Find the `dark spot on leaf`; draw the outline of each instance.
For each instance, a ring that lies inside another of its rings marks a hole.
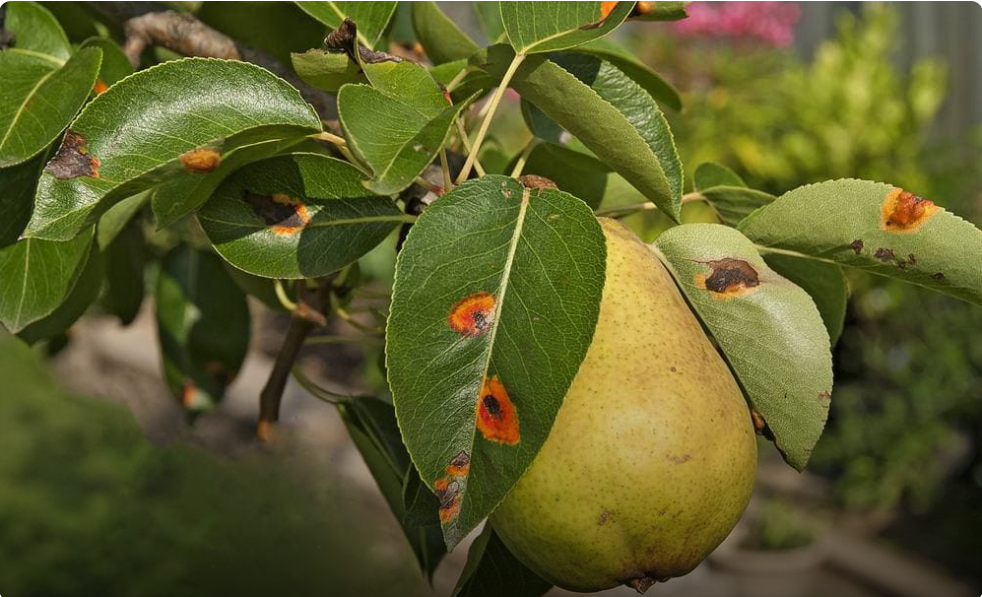
[[[912,265],[916,265],[917,261],[915,255],[912,253],[910,253],[907,259],[908,263]]]
[[[63,141],[56,154],[46,165],[45,170],[57,179],[65,180],[82,176],[99,177],[100,160],[89,154],[86,144],[86,140],[83,136],[72,131],[68,130],[65,134]]]
[[[461,498],[461,484],[456,480],[443,478],[436,481],[435,486],[435,491],[440,503],[439,512],[439,516],[442,523],[446,524],[453,520],[459,513]]]
[[[881,226],[883,230],[890,232],[913,232],[923,225],[939,208],[932,202],[907,191],[897,188],[890,192],[885,198],[881,208]]]
[[[465,336],[472,337],[482,335],[490,328],[494,318],[495,296],[485,292],[478,292],[462,299],[452,307],[448,319],[449,326],[455,331]]]
[[[452,477],[465,477],[469,472],[469,468],[470,456],[465,450],[461,450],[458,454],[453,457],[446,469],[447,474]]]
[[[860,239],[856,239],[849,244],[851,248],[855,254],[859,255],[864,247],[864,242]]]
[[[945,275],[941,272],[937,272],[937,273],[931,275],[930,277],[935,280],[940,281],[945,279]]]
[[[259,217],[278,234],[293,234],[301,230],[310,220],[306,207],[303,203],[284,194],[280,193],[269,195],[260,195],[244,189],[243,194],[243,200],[251,206],[254,213]]]
[[[530,189],[559,189],[555,182],[543,176],[532,174],[525,174],[520,177],[520,181],[523,186]]]
[[[882,248],[882,247],[875,250],[874,257],[883,262],[894,260],[895,256],[894,251],[888,248]]]
[[[485,379],[479,399],[476,425],[486,439],[504,444],[512,445],[517,444],[520,438],[517,412],[511,399],[503,385],[496,376]]]
[[[757,271],[746,261],[729,258],[707,262],[708,266],[713,269],[713,273],[705,279],[704,284],[706,289],[719,294],[729,294],[736,293],[742,290],[759,286],[759,279]]]
[[[186,172],[194,173],[210,173],[221,165],[221,152],[215,148],[209,147],[202,147],[187,152],[181,155],[180,160]]]

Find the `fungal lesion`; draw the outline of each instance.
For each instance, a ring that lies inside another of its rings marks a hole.
[[[699,273],[695,276],[694,280],[697,287],[710,292],[717,298],[732,298],[750,293],[760,286],[760,278],[757,270],[746,261],[732,258],[722,258],[724,259],[700,262],[711,268],[712,274]]]
[[[439,513],[441,523],[447,524],[453,521],[459,514],[462,500],[464,485],[469,472],[470,456],[466,450],[460,450],[450,461],[445,470],[445,476],[437,480],[434,484],[435,494],[440,502]]]
[[[485,292],[477,292],[462,299],[453,305],[448,316],[448,324],[452,330],[466,337],[474,337],[483,335],[491,328],[495,315],[495,298],[493,294]]]
[[[184,170],[190,173],[209,173],[218,168],[221,164],[222,152],[213,147],[201,147],[186,152],[179,157]]]
[[[516,445],[520,439],[518,412],[513,402],[501,381],[495,375],[485,379],[478,400],[476,425],[478,429],[487,440],[506,445]]]
[[[310,221],[310,216],[304,203],[284,193],[277,193],[266,195],[255,193],[244,189],[242,198],[252,209],[256,216],[263,220],[264,224],[271,228],[273,232],[279,235],[292,235],[302,230]]]
[[[941,209],[931,201],[899,188],[894,188],[885,198],[881,206],[881,229],[887,232],[898,233],[909,233],[917,231],[936,213]]]
[[[67,130],[59,148],[55,155],[45,166],[45,171],[60,180],[65,180],[85,176],[95,178],[99,177],[100,160],[89,153],[86,137],[71,130]]]

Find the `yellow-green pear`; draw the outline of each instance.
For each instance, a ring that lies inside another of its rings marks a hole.
[[[690,572],[729,534],[747,505],[755,478],[757,451],[751,415],[739,387],[659,259],[634,234],[613,220],[601,219],[607,246],[606,281],[593,341],[558,414],[553,429],[530,468],[491,517],[491,523],[506,545],[523,563],[556,586],[588,593],[626,584],[642,592],[653,584]]]

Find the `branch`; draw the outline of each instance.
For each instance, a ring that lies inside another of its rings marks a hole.
[[[238,60],[242,58],[233,39],[206,25],[190,14],[170,11],[148,13],[126,21],[124,29],[126,38],[123,50],[130,62],[135,68],[139,67],[141,55],[148,45],[154,44],[163,46],[186,56],[202,56]]]

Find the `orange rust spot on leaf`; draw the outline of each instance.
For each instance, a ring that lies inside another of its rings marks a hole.
[[[748,262],[739,259],[725,258],[724,259],[705,262],[713,271],[711,275],[697,274],[694,279],[697,287],[711,292],[721,298],[732,298],[749,292],[760,285],[758,273]]]
[[[98,95],[104,93],[108,89],[108,85],[101,79],[97,79],[95,83],[93,88],[94,92]]]
[[[245,190],[242,198],[251,206],[255,214],[262,219],[266,225],[270,227],[275,234],[282,235],[289,235],[296,234],[311,220],[305,205],[300,201],[282,193],[277,193],[270,195],[261,195]]]
[[[459,514],[460,508],[460,503],[462,498],[460,481],[452,479],[444,478],[436,481],[435,486],[436,494],[440,502],[439,512],[439,516],[441,523],[446,524],[452,521]]]
[[[935,213],[941,209],[932,202],[899,188],[894,188],[886,197],[881,207],[881,227],[884,231],[898,233],[910,233],[918,230]]]
[[[452,308],[448,318],[448,323],[453,330],[465,336],[478,336],[483,334],[491,327],[494,318],[495,296],[486,292],[479,292],[468,296],[456,303]]]
[[[181,155],[180,160],[186,172],[194,173],[210,173],[221,165],[221,152],[215,148],[207,147],[202,147],[187,152]]]
[[[485,379],[478,401],[477,427],[487,440],[504,444],[513,445],[518,443],[520,439],[518,415],[514,405],[505,388],[496,375]]]
[[[89,154],[85,137],[68,129],[65,135],[61,145],[55,155],[46,165],[45,170],[57,179],[65,180],[82,176],[99,177],[99,168],[101,164],[99,159]]]
[[[601,21],[607,18],[609,15],[616,7],[618,3],[617,1],[601,1]]]
[[[470,455],[466,451],[462,450],[452,458],[446,469],[447,475],[451,477],[466,477],[469,472]]]

